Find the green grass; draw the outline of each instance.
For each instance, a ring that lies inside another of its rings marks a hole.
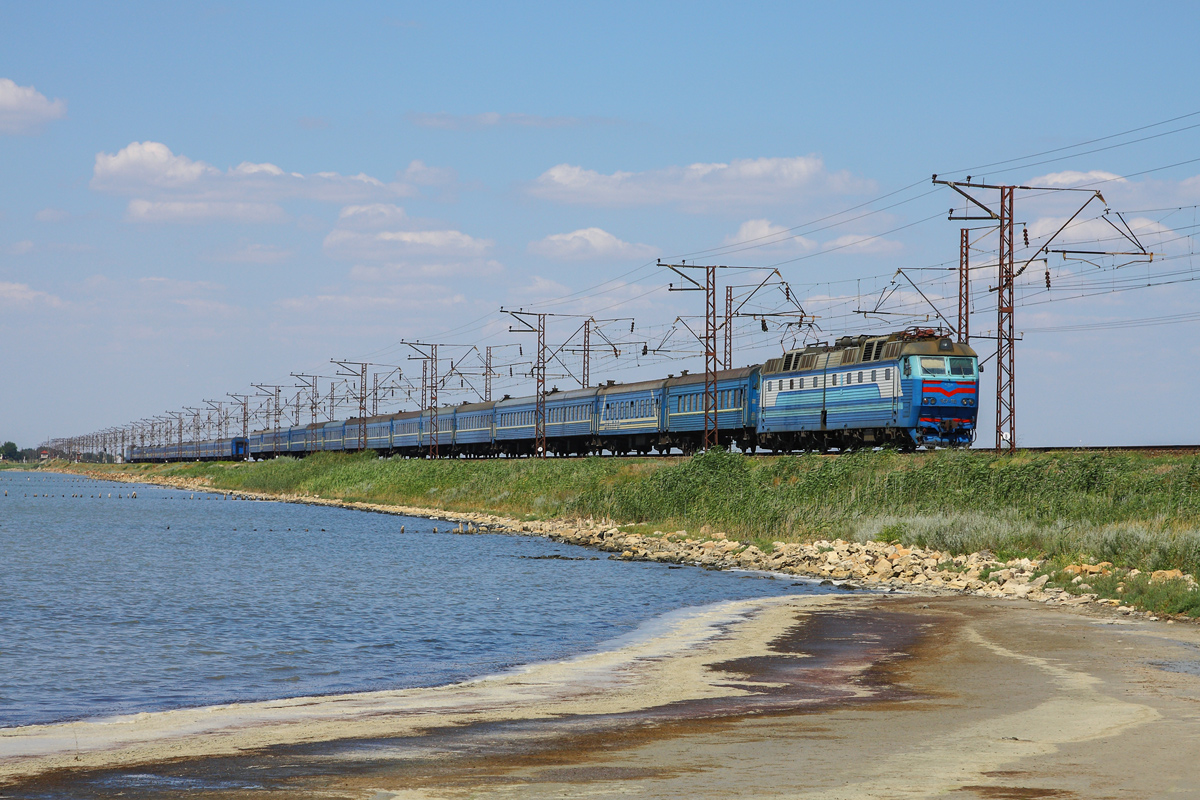
[[[1126,453],[1055,453],[1002,456],[976,452],[897,453],[883,451],[842,455],[753,458],[715,451],[687,459],[602,459],[443,461],[376,459],[373,455],[324,454],[249,464],[136,465],[98,468],[206,479],[218,489],[300,494],[462,511],[485,511],[527,518],[595,516],[651,529],[696,531],[704,524],[770,551],[772,542],[837,538],[894,541],[956,553],[989,550],[998,558],[1043,556],[1061,563],[1108,560],[1126,568],[1200,570],[1200,456]]]

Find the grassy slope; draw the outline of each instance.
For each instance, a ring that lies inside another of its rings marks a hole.
[[[1045,554],[1062,562],[1084,558],[1148,570],[1176,568],[1195,574],[1200,568],[1200,456],[1070,453],[999,457],[984,453],[948,452],[911,455],[871,452],[833,457],[810,456],[758,458],[715,452],[689,459],[611,459],[444,461],[378,460],[370,456],[321,454],[300,461],[288,458],[252,464],[202,464],[108,467],[138,474],[165,474],[207,479],[216,488],[277,493],[309,493],[325,497],[544,518],[592,515],[662,529],[696,529],[705,524],[768,547],[771,541],[834,538],[893,540],[961,553],[988,549],[1001,556]]]

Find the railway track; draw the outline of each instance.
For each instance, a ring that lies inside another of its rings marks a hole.
[[[1200,453],[1200,444],[1176,444],[1172,445],[1137,445],[1115,446],[1083,446],[1027,447],[1020,447],[1018,451],[1033,452],[1139,452],[1143,453],[1152,452],[1177,453]],[[989,450],[992,448],[974,448],[980,450]]]

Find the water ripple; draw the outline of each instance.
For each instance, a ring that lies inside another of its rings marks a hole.
[[[434,521],[303,505],[217,501],[145,485],[130,499],[130,486],[49,474],[1,471],[0,552],[0,727],[157,710],[173,707],[449,683],[531,662],[567,658],[627,633],[649,619],[682,608],[735,599],[817,590],[806,584],[655,564],[610,561],[590,551],[533,537],[433,533]]]

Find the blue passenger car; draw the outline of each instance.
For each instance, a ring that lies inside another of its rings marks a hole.
[[[392,418],[393,438],[393,447],[396,452],[414,457],[420,449],[422,440],[421,432],[422,414],[417,411],[394,414]]]
[[[529,455],[534,453],[536,426],[535,416],[537,407],[536,397],[511,398],[507,396],[495,404],[494,440],[496,453],[507,455]]]
[[[601,448],[615,454],[637,453],[643,455],[656,448],[664,447],[665,419],[663,414],[666,380],[656,380],[625,384],[610,383],[600,388],[596,396],[595,429]]]
[[[454,439],[454,408],[442,406],[437,409],[436,420],[431,410],[422,413],[422,436],[421,441],[422,447],[427,449],[431,441],[436,438],[439,453],[452,454]],[[436,422],[436,437],[433,431]]]
[[[150,446],[140,446],[136,445],[129,447],[125,456],[126,460],[133,463],[144,462],[156,462],[191,460],[211,461],[244,460],[247,454],[247,439],[240,437],[227,437],[227,438],[194,442],[185,442],[181,449],[178,443],[166,445]]]
[[[323,449],[327,451],[341,451],[345,449],[345,442],[344,444],[346,422],[342,421],[332,421],[325,423],[322,427],[322,433]]]
[[[482,457],[492,454],[495,402],[481,402],[479,403],[465,403],[453,409],[454,432],[453,439],[453,449],[455,454],[471,457]]]
[[[385,454],[391,452],[393,446],[392,437],[392,418],[389,414],[370,417],[366,421],[367,449],[373,450],[380,454]],[[354,435],[357,436],[357,430]]]
[[[585,455],[595,448],[596,428],[595,424],[598,388],[582,388],[573,390],[561,391],[554,389],[547,395],[545,400],[546,416],[545,426],[548,451],[556,455]]]
[[[716,372],[716,406],[718,441],[723,446],[737,445],[743,449],[753,449],[755,433],[754,418],[757,401],[756,387],[758,368],[754,366],[731,370],[724,370]],[[705,374],[685,374],[666,380],[667,408],[666,414],[668,444],[688,454],[702,447],[705,428]]]

